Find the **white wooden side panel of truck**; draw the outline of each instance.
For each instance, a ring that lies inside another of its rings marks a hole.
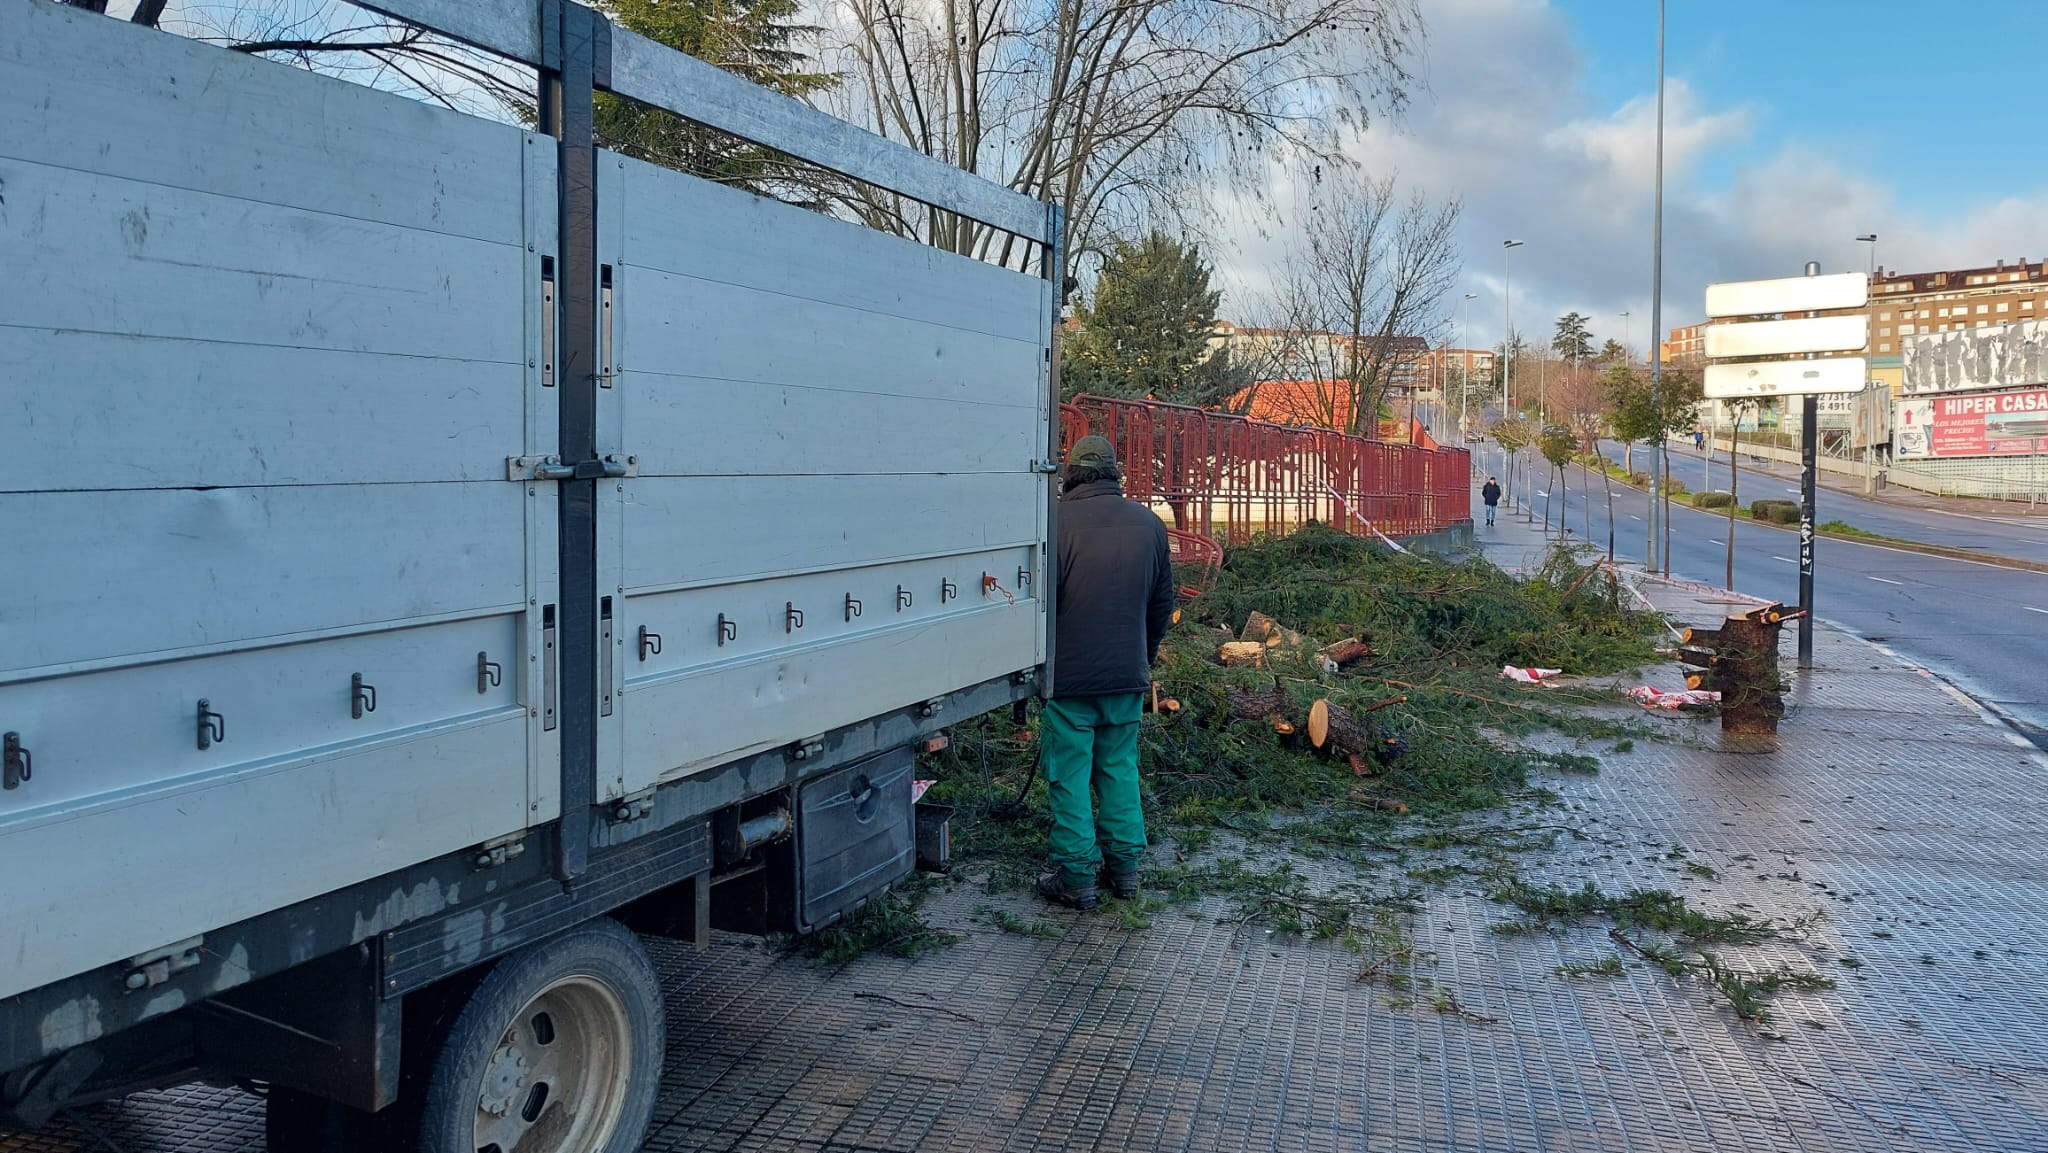
[[[540,606],[553,600],[553,491],[506,482],[505,457],[546,451],[555,439],[555,407],[541,396],[540,253],[554,248],[554,148],[541,137],[200,44],[27,0],[7,0],[0,24],[0,528],[13,543],[0,552],[0,721],[33,754],[33,777],[0,795],[0,871],[33,881],[0,892],[0,997],[201,935],[213,928],[553,818],[556,775],[540,699]],[[502,671],[479,682],[479,659]]]
[[[1028,469],[1045,441],[1044,338],[1051,325],[1051,284],[634,160],[599,153],[600,253],[613,253],[613,387],[599,392],[601,448],[636,459],[638,476],[600,489],[600,589],[622,591],[614,649],[621,653],[621,700],[600,734],[617,791],[629,794],[709,765],[804,738],[1043,662],[1043,606],[1033,593],[1045,523],[1044,479]],[[639,642],[642,627],[661,638],[659,654]]]
[[[595,800],[634,798],[821,738],[980,685],[1022,685],[1046,662],[1048,347],[1056,310],[1050,282],[600,151],[596,247],[606,275],[598,366],[565,363],[556,330],[557,141],[543,136],[37,0],[0,0],[0,539],[0,726],[33,756],[33,774],[0,794],[0,875],[34,881],[0,887],[0,1012],[13,996],[97,969],[177,956],[218,929],[556,822],[563,815],[561,710],[596,712]],[[595,574],[602,607],[596,701],[562,700],[555,634],[562,591],[557,483],[526,475],[561,442],[557,389],[595,368],[598,453],[632,465],[598,484]],[[72,999],[41,1034],[50,1052],[98,1035],[89,1005]],[[597,827],[593,853],[641,834]]]
[[[533,129],[477,118],[46,0],[0,0],[0,743],[0,1126],[34,1129],[76,1105],[196,1077],[265,1081],[269,1148],[314,1153],[386,1147],[624,1153],[647,1128],[661,1079],[663,994],[641,934],[708,944],[712,928],[802,932],[832,923],[909,873],[918,848],[913,749],[949,724],[1044,692],[1052,667],[1050,598],[1059,211],[808,109],[631,33],[572,0],[362,0],[531,73],[548,114]],[[1020,267],[1001,267],[597,149],[591,110],[609,90],[995,230]]]

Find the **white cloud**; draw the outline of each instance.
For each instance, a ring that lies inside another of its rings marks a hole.
[[[1465,291],[1480,293],[1471,308],[1474,342],[1498,340],[1501,321],[1502,238],[1525,240],[1512,259],[1516,327],[1534,337],[1566,310],[1590,313],[1598,337],[1619,336],[1625,310],[1630,344],[1641,350],[1649,337],[1656,100],[1653,90],[1612,109],[1595,108],[1580,83],[1588,63],[1572,45],[1565,17],[1539,0],[1438,0],[1429,7],[1428,85],[1399,123],[1379,122],[1352,142],[1349,152],[1367,174],[1397,171],[1405,186],[1463,198],[1467,284],[1446,302],[1456,307]],[[1971,206],[1946,219],[1924,220],[1901,208],[1891,187],[1858,158],[1841,156],[1821,142],[1792,140],[1759,152],[1752,136],[1760,118],[1751,107],[1708,107],[1682,76],[1671,76],[1666,95],[1663,325],[1668,328],[1700,319],[1704,286],[1711,281],[1795,274],[1807,259],[1819,259],[1829,270],[1861,268],[1867,255],[1854,236],[1875,230],[1880,236],[1879,260],[1889,266],[1928,270],[2048,255],[2039,222],[2048,216],[2048,191]],[[1235,206],[1237,249],[1216,261],[1232,300],[1251,304],[1287,240],[1287,219],[1304,198],[1298,181],[1277,175],[1267,207]]]

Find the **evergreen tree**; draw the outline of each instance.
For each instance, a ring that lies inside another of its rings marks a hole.
[[[1574,311],[1558,319],[1552,348],[1561,359],[1577,363],[1592,360],[1594,353],[1593,338],[1588,325],[1589,317]]]
[[[782,94],[801,99],[837,84],[838,75],[813,69],[811,58],[797,47],[798,38],[818,30],[797,22],[801,0],[601,0],[597,7],[623,27]],[[791,170],[778,154],[728,137],[670,113],[604,92],[596,96],[595,127],[601,146],[649,162],[765,193]]]
[[[1208,346],[1222,292],[1210,287],[1210,271],[1196,248],[1155,231],[1138,242],[1119,241],[1105,259],[1090,303],[1078,311],[1081,327],[1063,343],[1062,380],[1067,396],[1084,392],[1113,397],[1144,398],[1191,405],[1214,405],[1248,384],[1247,374],[1231,366],[1227,351]]]

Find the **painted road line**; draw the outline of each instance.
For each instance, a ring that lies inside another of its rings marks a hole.
[[[1798,562],[1792,558],[1788,558],[1783,556],[1775,556],[1772,558],[1789,564],[1797,564]]]
[[[1710,539],[1710,544],[1725,546],[1726,542],[1724,540],[1714,539]]]
[[[2023,606],[2028,611],[2039,613],[2044,615],[2048,615],[2048,610],[2046,610],[2029,606]]]
[[[1871,580],[1892,585],[1903,585],[1903,582],[1886,578],[1866,574]]]
[[[1640,522],[1644,518],[1630,514],[1630,519]]]

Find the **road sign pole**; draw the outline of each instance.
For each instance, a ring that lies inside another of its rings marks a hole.
[[[1799,565],[1799,598],[1803,613],[1798,624],[1798,667],[1803,670],[1812,668],[1815,550],[1814,526],[1816,489],[1818,396],[1809,394],[1803,397],[1801,441],[1802,472]]]

